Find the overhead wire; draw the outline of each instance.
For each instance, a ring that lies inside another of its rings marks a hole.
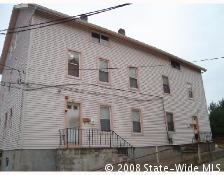
[[[0,30],[1,33],[0,34],[4,35],[7,33],[2,33],[7,31],[8,34],[15,33],[23,32],[31,30],[38,29],[50,26],[59,24],[64,23],[78,19],[83,16],[90,16],[94,15],[108,11],[118,8],[123,7],[129,5],[131,5],[131,3],[127,3],[123,4],[107,8],[90,12],[74,16],[71,16],[63,18],[53,20],[45,22],[43,22],[35,24],[28,25],[12,28]],[[38,27],[35,27],[36,26]],[[32,28],[29,28],[30,27]],[[20,30],[17,30],[18,29]],[[15,30],[17,31],[14,31]]]
[[[191,62],[198,62],[209,61],[221,59],[224,59],[224,57],[217,57],[215,58],[207,59],[195,60]]]

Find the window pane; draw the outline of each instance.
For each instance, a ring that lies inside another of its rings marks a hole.
[[[93,41],[98,42],[100,42],[100,34],[96,33],[92,33],[92,37]]]
[[[110,131],[110,120],[106,119],[101,119],[100,121],[101,127],[101,131]]]
[[[110,111],[109,106],[101,106],[100,109],[100,118],[103,119],[110,119]]]
[[[74,65],[69,63],[68,66],[68,75],[75,76],[75,77],[79,77],[79,66],[78,65]]]
[[[101,40],[109,41],[109,38],[107,36],[101,35]]]
[[[174,131],[174,125],[173,118],[173,114],[171,113],[166,113],[167,119],[168,131]]]
[[[101,71],[108,72],[108,61],[106,60],[100,60],[99,67],[99,68]]]
[[[172,67],[177,69],[180,70],[180,63],[175,61],[171,61],[171,65]]]
[[[129,77],[137,79],[137,68],[134,67],[130,67],[129,70]]]
[[[162,76],[163,80],[163,84],[168,85],[169,85],[168,77],[164,76]]]
[[[170,93],[170,89],[169,86],[164,84],[163,86],[164,92],[165,93]]]
[[[140,111],[135,109],[133,109],[132,112],[132,117],[133,121],[141,122],[140,121]]]
[[[99,81],[104,82],[109,82],[109,77],[108,74],[109,76],[108,72],[99,71]]]
[[[141,132],[141,126],[140,122],[133,121],[133,132]]]
[[[133,88],[138,88],[137,79],[131,78],[130,79],[130,87]]]

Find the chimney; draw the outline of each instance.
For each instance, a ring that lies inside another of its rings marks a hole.
[[[118,30],[118,33],[124,35],[125,37],[125,30],[121,28]]]
[[[84,14],[83,13],[80,17],[81,20],[87,22],[88,22],[88,16]]]

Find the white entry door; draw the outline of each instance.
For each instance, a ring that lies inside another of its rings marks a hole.
[[[75,144],[75,145],[79,144],[80,133],[80,105],[76,103],[70,102],[68,102],[67,107],[68,111],[67,112],[67,120],[68,136],[68,143]]]

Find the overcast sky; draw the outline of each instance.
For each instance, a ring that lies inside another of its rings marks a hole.
[[[120,28],[124,28],[126,31],[126,35],[133,38],[153,46],[185,59],[189,61],[214,58],[217,57],[224,57],[224,4],[198,4],[180,3],[165,5],[137,1],[133,1],[132,5],[121,8],[108,12],[89,17],[89,22],[96,24],[114,31],[116,31]],[[224,97],[224,59],[217,60],[202,62],[197,62],[198,65],[204,67],[209,71],[203,73],[203,77],[206,96],[208,105],[212,101],[216,102]],[[123,1],[101,1],[97,0],[87,1],[83,0],[70,4],[66,3],[58,4],[41,3],[39,4],[47,7],[72,16],[87,12],[121,4]],[[9,20],[11,13],[14,4],[0,4],[0,29],[4,29],[8,27]],[[0,34],[0,50],[2,50],[5,36]]]

